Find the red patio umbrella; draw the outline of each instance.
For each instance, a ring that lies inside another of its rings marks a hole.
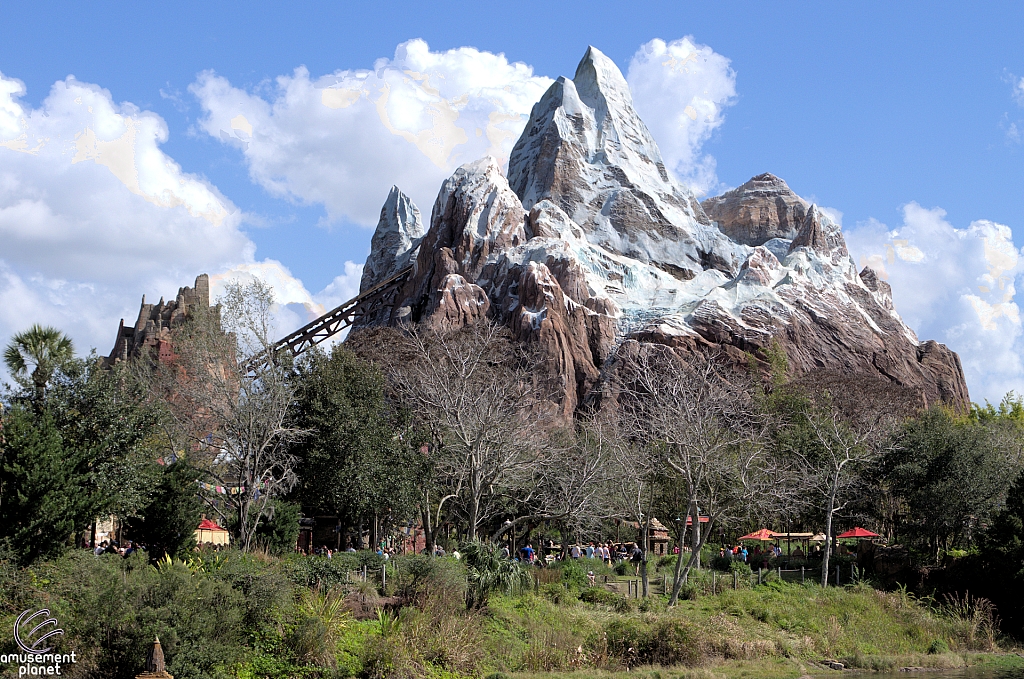
[[[774,532],[766,528],[762,528],[762,529],[741,537],[740,540],[747,540],[770,541],[775,538]]]
[[[837,536],[837,539],[856,538],[867,538],[880,537],[879,535],[860,527],[854,527],[854,528],[843,533]]]

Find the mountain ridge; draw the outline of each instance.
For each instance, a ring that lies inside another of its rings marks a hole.
[[[969,398],[958,355],[936,342],[921,342],[895,311],[888,285],[871,269],[856,270],[839,226],[823,210],[793,193],[783,180],[767,172],[703,204],[666,170],[657,145],[635,111],[624,77],[612,61],[591,46],[571,79],[559,77],[538,101],[510,157],[507,179],[494,159],[485,158],[462,166],[444,183],[434,203],[429,226],[415,254],[413,273],[398,296],[402,300],[381,324],[424,322],[436,328],[456,328],[486,317],[509,327],[517,339],[538,343],[547,367],[561,383],[560,408],[570,417],[596,389],[626,343],[666,345],[682,355],[714,346],[738,365],[778,344],[785,351],[793,377],[821,370],[874,376],[919,392],[922,406],[939,401],[966,408]]]

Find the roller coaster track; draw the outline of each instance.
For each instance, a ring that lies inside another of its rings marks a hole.
[[[396,293],[412,272],[413,267],[409,266],[364,292],[347,301],[278,341],[267,351],[253,357],[249,363],[250,372],[255,371],[286,350],[295,358],[300,355],[354,324],[359,317],[385,307],[394,307]]]

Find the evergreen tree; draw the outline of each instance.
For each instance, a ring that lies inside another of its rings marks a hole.
[[[165,555],[181,556],[195,545],[195,530],[200,521],[203,504],[197,493],[197,480],[201,472],[182,461],[164,467],[159,467],[153,474],[154,482],[149,502],[136,517],[132,517],[128,522],[134,538],[146,545],[152,561]]]
[[[75,488],[78,477],[74,456],[67,450],[53,417],[47,411],[38,412],[19,404],[5,412],[0,443],[0,535],[20,562],[29,563],[37,558],[53,556],[63,548],[75,531],[83,529],[92,518],[88,496]]]
[[[370,525],[373,521],[399,520],[412,513],[418,466],[423,464],[399,436],[400,428],[384,394],[384,378],[375,366],[360,359],[346,347],[337,344],[329,354],[316,350],[299,367],[299,383],[296,413],[297,424],[311,433],[297,445],[299,482],[297,494],[304,504],[319,513],[337,515],[342,522],[350,526],[364,520]]]

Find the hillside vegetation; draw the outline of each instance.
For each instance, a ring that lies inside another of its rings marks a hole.
[[[332,559],[299,556],[282,559],[233,551],[150,565],[140,555],[127,559],[78,551],[21,570],[5,561],[2,571],[2,629],[9,630],[16,614],[25,608],[47,606],[66,631],[62,652],[76,651],[80,662],[66,668],[70,677],[135,677],[155,636],[159,636],[168,659],[168,670],[178,679],[206,677],[271,678],[312,677],[486,677],[498,674],[533,676],[582,670],[611,674],[644,668],[688,672],[741,674],[753,665],[778,676],[795,676],[825,660],[837,660],[853,667],[888,668],[905,665],[951,667],[977,662],[1002,648],[991,610],[981,602],[918,600],[904,591],[882,592],[865,584],[827,588],[774,581],[704,596],[694,586],[677,606],[668,608],[662,595],[636,601],[611,590],[616,581],[589,588],[576,564],[540,570],[534,586],[510,595],[503,584],[473,595],[474,580],[464,563],[451,558],[400,557],[387,563],[388,583],[360,582],[361,565],[378,574],[382,565],[375,553],[343,554]],[[14,652],[10,637],[0,639],[0,652]]]

